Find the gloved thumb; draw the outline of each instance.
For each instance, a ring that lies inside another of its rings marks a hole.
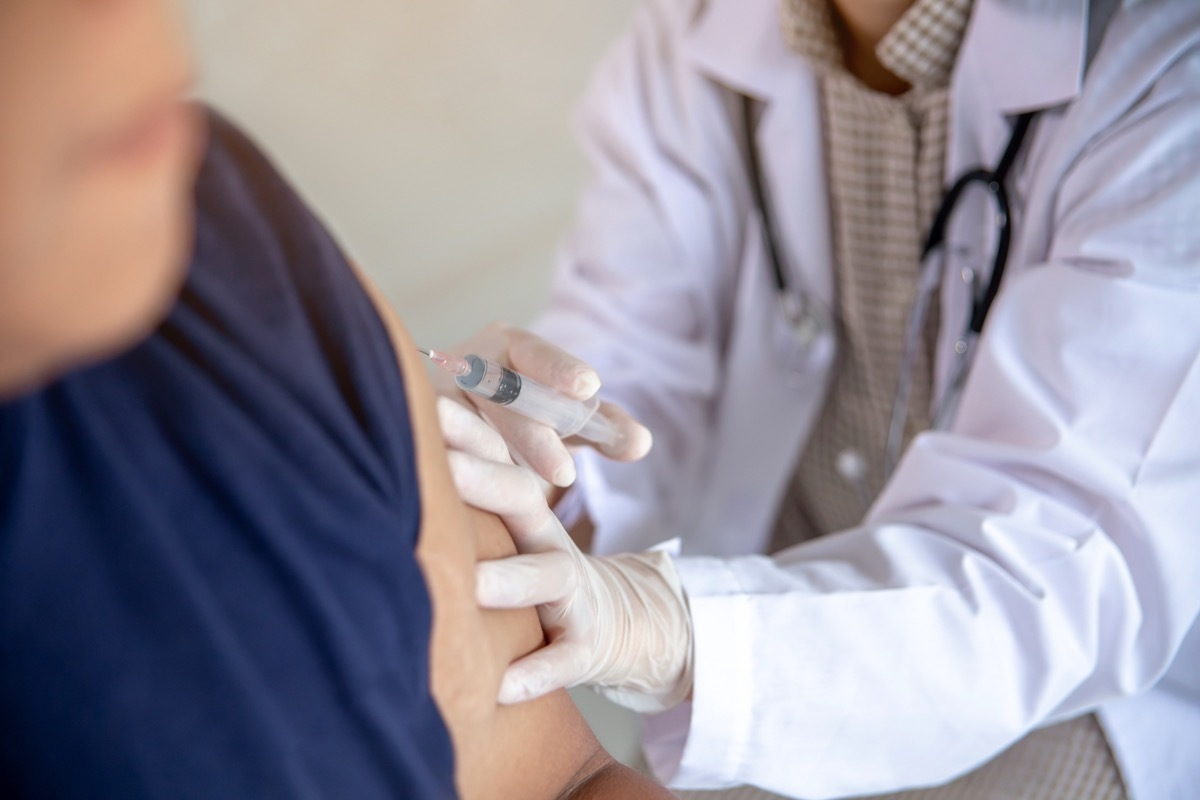
[[[476,565],[476,598],[479,605],[486,608],[502,609],[523,608],[565,600],[578,587],[578,569],[570,553],[559,550],[536,554],[520,555],[493,561],[482,562]]]
[[[505,673],[497,700],[502,704],[514,704],[528,701],[556,690],[581,683],[590,660],[588,648],[581,642],[567,639],[560,639],[512,664]]]

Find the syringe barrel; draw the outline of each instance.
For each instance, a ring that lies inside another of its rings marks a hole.
[[[456,384],[462,389],[500,405],[509,405],[516,399],[522,389],[523,377],[517,373],[495,362],[476,355],[466,355],[463,360],[471,367],[469,373],[455,377]]]
[[[605,417],[596,413],[600,403],[596,396],[584,402],[567,397],[500,364],[476,355],[469,355],[464,358],[471,367],[471,373],[456,378],[457,385],[461,388],[551,427],[563,438],[578,434],[596,443],[615,445],[619,434],[615,426]]]

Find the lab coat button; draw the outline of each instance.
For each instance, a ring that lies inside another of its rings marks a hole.
[[[963,267],[960,274],[963,283],[969,286],[974,286],[975,272],[971,267]]]
[[[960,357],[966,355],[968,348],[968,341],[964,338],[959,338],[954,345],[954,351]]]

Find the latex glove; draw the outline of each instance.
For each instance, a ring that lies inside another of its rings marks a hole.
[[[641,712],[663,711],[688,696],[692,683],[692,630],[687,604],[672,560],[664,553],[627,554],[613,557],[592,557],[580,552],[550,508],[533,473],[512,463],[498,434],[471,413],[442,398],[439,413],[455,482],[465,502],[502,517],[522,555],[477,565],[477,600],[487,608],[518,608],[536,606],[549,645],[510,665],[501,685],[500,703],[518,703],[564,687],[588,683],[615,702]]]
[[[503,435],[517,461],[527,465],[548,482],[559,487],[571,486],[576,477],[576,468],[568,447],[585,444],[595,447],[607,457],[622,461],[637,461],[649,452],[652,442],[650,432],[620,407],[603,401],[599,411],[612,420],[625,435],[613,447],[599,446],[574,437],[563,442],[552,428],[532,421],[500,406],[495,405],[460,390],[448,374],[437,372],[434,377],[434,385],[439,394],[470,405]],[[494,322],[468,340],[446,351],[459,356],[473,353],[492,359],[568,396],[581,400],[589,400],[600,389],[600,377],[590,366],[533,333]]]

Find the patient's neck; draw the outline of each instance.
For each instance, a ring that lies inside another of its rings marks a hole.
[[[839,32],[847,69],[864,83],[874,89],[891,94],[901,94],[910,87],[906,82],[890,72],[879,62],[875,51],[881,40],[916,0],[829,0]]]

